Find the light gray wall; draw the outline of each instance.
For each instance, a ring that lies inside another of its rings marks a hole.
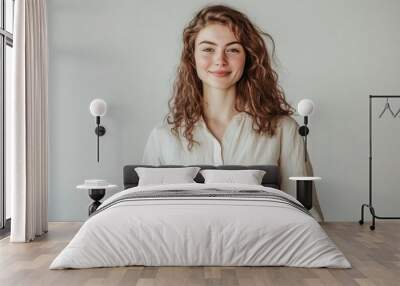
[[[164,1],[48,0],[49,62],[49,116],[50,140],[49,215],[50,221],[67,221],[84,220],[87,216],[87,206],[90,202],[86,192],[76,190],[75,186],[89,178],[103,178],[122,186],[122,165],[140,162],[145,142],[151,129],[165,115],[180,51],[182,29],[197,10],[210,1]],[[400,1],[345,0],[333,1],[302,0],[268,1],[264,0],[242,1],[224,1],[248,14],[252,20],[275,38],[277,50],[277,70],[289,102],[295,106],[301,98],[311,98],[316,104],[316,110],[311,119],[310,153],[316,174],[324,179],[317,184],[322,208],[329,221],[359,220],[360,204],[368,199],[368,94],[400,94],[400,16]],[[376,206],[380,215],[400,215],[399,163],[400,119],[387,119],[377,120],[375,144],[376,148],[375,192]],[[101,163],[96,162],[94,119],[89,113],[89,102],[95,98],[102,98],[108,102],[109,111],[102,121],[108,132],[101,140]],[[384,106],[382,101],[377,103],[375,114]],[[392,105],[398,110],[400,103],[393,100]]]

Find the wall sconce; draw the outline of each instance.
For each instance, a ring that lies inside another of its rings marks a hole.
[[[303,99],[298,103],[298,107],[297,109],[298,113],[302,116],[304,116],[304,125],[299,128],[299,134],[304,137],[305,145],[304,143],[305,158],[306,163],[307,161],[307,136],[309,133],[309,128],[307,127],[308,121],[308,116],[311,115],[314,109],[314,102],[308,99]]]
[[[106,130],[103,126],[100,125],[100,117],[104,116],[106,113],[107,109],[107,105],[105,101],[101,99],[95,99],[91,101],[90,106],[90,112],[95,118],[96,116],[96,122],[97,126],[95,129],[95,133],[97,136],[97,162],[99,162],[99,136],[103,136],[105,134]]]

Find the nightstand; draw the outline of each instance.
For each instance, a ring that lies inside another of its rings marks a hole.
[[[313,181],[320,180],[321,180],[321,177],[289,177],[290,180],[295,181],[296,181],[296,196],[298,201],[301,202],[309,211],[312,207],[312,187]]]
[[[83,184],[81,185],[76,186],[77,189],[83,189],[88,190],[89,197],[93,200],[93,203],[89,205],[88,210],[89,217],[93,212],[95,212],[96,210],[101,204],[100,200],[105,196],[105,193],[107,189],[112,189],[118,187],[117,185],[109,184],[101,185],[95,186],[97,185]]]

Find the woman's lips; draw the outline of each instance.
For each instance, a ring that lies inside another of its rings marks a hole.
[[[224,77],[230,74],[230,72],[226,71],[218,71],[214,72],[210,72],[211,74],[217,77]]]

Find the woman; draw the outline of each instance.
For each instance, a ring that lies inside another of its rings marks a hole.
[[[170,111],[166,123],[155,128],[151,133],[146,146],[143,160],[144,164],[161,165],[177,164],[182,165],[202,164],[221,165],[279,165],[282,179],[281,189],[295,197],[295,187],[293,182],[288,181],[289,176],[305,176],[311,168],[305,164],[303,142],[298,132],[298,125],[290,116],[295,111],[286,101],[283,92],[278,84],[278,76],[271,66],[270,56],[262,36],[266,36],[273,42],[271,37],[254,26],[244,14],[225,5],[208,6],[200,11],[183,31],[183,48],[172,97],[169,102]],[[319,210],[318,200],[314,200],[314,205]]]

